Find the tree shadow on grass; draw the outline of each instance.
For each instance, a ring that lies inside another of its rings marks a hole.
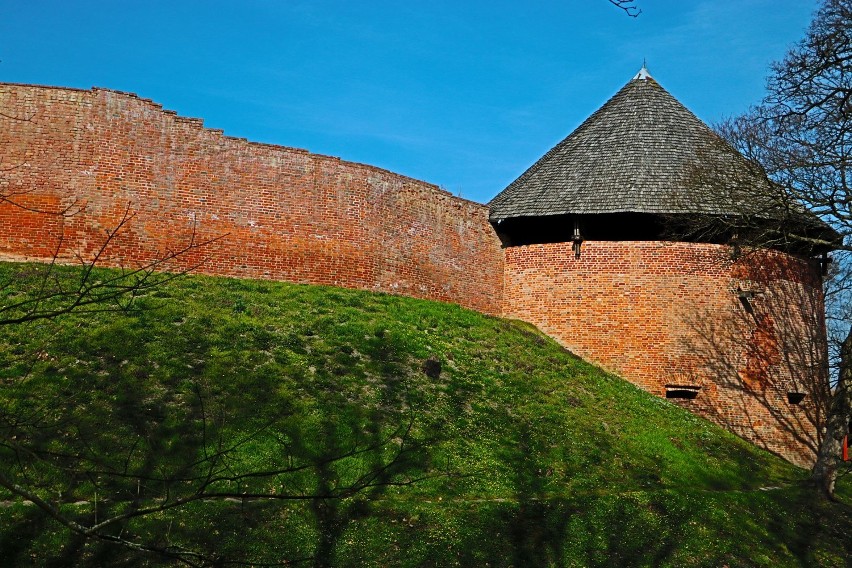
[[[442,566],[457,560],[461,565],[501,567],[547,567],[734,566],[842,566],[852,555],[852,543],[848,538],[848,524],[852,518],[852,507],[809,502],[809,494],[797,489],[790,489],[773,495],[762,491],[746,497],[736,492],[680,491],[645,492],[544,499],[531,507],[529,503],[502,503],[483,506],[484,511],[466,511],[467,521],[478,526],[455,550],[435,556],[440,560],[409,564],[421,566]]]
[[[207,336],[208,322],[175,314],[181,334],[150,333],[143,323],[127,317],[94,334],[83,331],[55,343],[45,358],[36,352],[30,375],[16,378],[22,388],[4,392],[4,440],[8,440],[5,476],[30,484],[34,493],[62,510],[62,518],[88,528],[113,519],[88,538],[45,521],[44,510],[22,522],[33,535],[48,532],[58,545],[41,561],[84,566],[143,563],[157,556],[203,566],[242,562],[336,565],[339,538],[352,524],[371,514],[368,504],[392,488],[402,488],[434,474],[428,450],[440,434],[421,421],[422,394],[401,338],[379,334],[360,353],[370,364],[366,371],[356,369],[354,349],[341,348],[331,353],[314,353],[312,369],[287,364],[269,333],[235,322],[231,347]],[[276,528],[293,528],[298,538],[272,538]],[[6,540],[13,554],[26,554],[27,545]],[[157,313],[158,320],[150,325],[170,325],[171,318]],[[364,389],[364,378],[347,374],[369,373],[371,389]],[[46,388],[32,392],[31,376]],[[257,335],[263,341],[260,349],[253,345]],[[77,501],[82,505],[69,508],[63,504]],[[153,368],[148,361],[167,361]]]

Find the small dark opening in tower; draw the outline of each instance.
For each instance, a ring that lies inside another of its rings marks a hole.
[[[748,291],[739,291],[738,294],[739,300],[747,313],[752,314],[754,313],[754,308],[752,304],[752,301],[754,297],[754,292]]]
[[[686,399],[690,400],[696,398],[699,392],[701,387],[690,385],[666,385],[666,399]]]
[[[806,397],[806,393],[796,392],[787,392],[787,398],[789,403],[794,405],[798,405]]]

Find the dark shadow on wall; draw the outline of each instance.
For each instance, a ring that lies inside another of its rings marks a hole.
[[[733,261],[730,256],[733,248],[721,247],[718,262],[732,265],[732,276],[729,289],[723,292],[729,297],[727,310],[703,310],[699,308],[680,316],[687,332],[680,338],[677,349],[681,354],[673,366],[671,383],[699,389],[694,399],[676,398],[672,400],[688,409],[696,411],[744,438],[805,468],[811,464],[820,442],[820,430],[829,396],[828,367],[823,298],[818,265],[813,261],[790,256],[776,251],[747,251]]]

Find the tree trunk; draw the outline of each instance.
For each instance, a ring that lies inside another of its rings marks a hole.
[[[812,471],[811,480],[822,493],[830,499],[834,499],[834,494],[838,463],[841,455],[843,440],[849,433],[850,419],[852,419],[852,328],[841,346],[839,379],[832,396],[830,406],[826,417],[825,430],[819,450],[816,462]]]

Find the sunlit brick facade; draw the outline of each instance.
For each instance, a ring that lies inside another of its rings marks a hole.
[[[696,396],[672,400],[801,465],[811,462],[816,441],[817,401],[826,362],[819,269],[813,262],[780,252],[733,259],[730,248],[722,244],[600,238],[587,233],[577,256],[569,226],[563,238],[511,243],[487,206],[457,198],[435,186],[374,167],[295,149],[231,138],[134,95],[103,89],[82,90],[0,83],[0,195],[0,258],[17,261],[58,259],[69,263],[89,259],[128,212],[133,216],[106,251],[102,264],[134,267],[194,239],[216,241],[179,258],[173,268],[197,265],[200,273],[343,286],[456,303],[475,310],[530,321],[572,351],[659,396],[671,396],[677,386]],[[793,403],[790,393],[807,395]]]

